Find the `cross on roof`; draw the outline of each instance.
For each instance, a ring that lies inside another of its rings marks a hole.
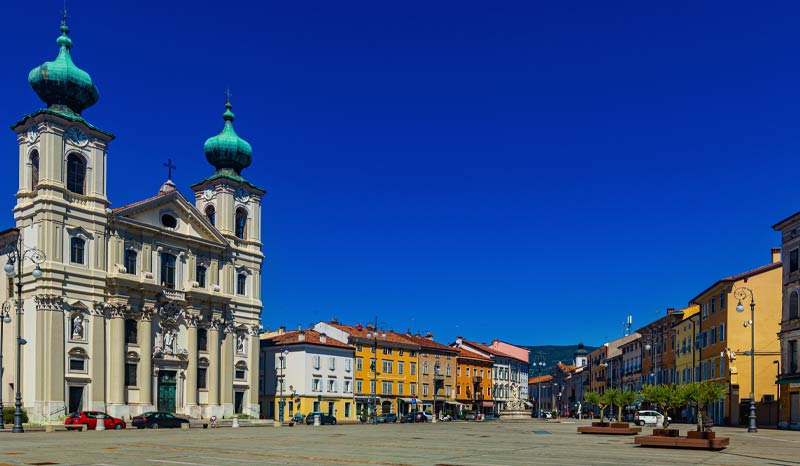
[[[170,159],[169,157],[167,162],[163,164],[163,166],[168,168],[168,179],[171,180],[171,176],[172,170],[177,169],[177,168],[172,162],[171,157]]]
[[[229,88],[227,89],[226,90],[226,103],[230,103],[230,99],[232,95]]]

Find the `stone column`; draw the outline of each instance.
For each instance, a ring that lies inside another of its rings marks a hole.
[[[220,328],[221,322],[217,320],[212,320],[208,332],[208,339],[207,344],[209,355],[209,365],[207,373],[208,400],[208,404],[212,407],[212,412],[216,412],[213,407],[220,407],[219,389],[220,383]]]
[[[122,415],[123,411],[122,407],[125,403],[125,392],[126,388],[124,383],[126,358],[125,349],[125,328],[124,309],[120,306],[115,306],[110,310],[109,349],[109,414],[116,416]]]
[[[141,405],[144,405],[143,410],[149,410],[149,407],[154,405],[152,392],[153,374],[152,360],[153,346],[152,321],[153,313],[152,308],[143,310],[139,324],[139,343],[141,352],[140,357],[138,378],[137,382],[139,387],[139,401]]]
[[[259,399],[259,377],[260,341],[259,337],[260,333],[260,325],[256,324],[250,327],[249,337],[248,360],[248,377],[249,393],[248,398],[249,410],[248,414],[255,415],[260,414]]]
[[[184,413],[189,414],[196,417],[196,411],[198,391],[197,386],[198,350],[197,339],[197,327],[199,316],[187,314],[186,319],[188,334],[187,348],[188,352],[188,362],[186,372],[186,393],[184,409]]]
[[[106,316],[105,305],[101,303],[95,306],[92,312],[89,334],[90,344],[89,374],[91,378],[90,389],[88,399],[88,403],[84,403],[83,410],[105,410],[106,394],[107,367],[106,364]]]
[[[234,341],[236,337],[233,325],[224,325],[223,339],[221,347],[220,376],[220,383],[221,387],[220,391],[221,401],[226,416],[233,415],[233,381]]]

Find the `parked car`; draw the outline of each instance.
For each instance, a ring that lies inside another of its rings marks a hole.
[[[655,411],[647,410],[643,410],[637,412],[634,416],[633,421],[636,425],[643,426],[647,424],[651,424],[654,425],[659,424],[663,424],[664,419],[664,415]],[[673,420],[669,417],[666,417],[670,423]]]
[[[328,413],[316,412],[310,412],[306,417],[306,424],[313,424],[314,422],[315,416],[320,415],[320,424],[324,425],[325,424],[337,425],[337,419],[333,416],[326,414]]]
[[[424,414],[423,412],[418,411],[416,412],[412,412],[404,414],[400,419],[400,423],[411,423],[428,422],[428,418]]]
[[[389,414],[384,414],[377,417],[377,422],[380,423],[393,423],[397,422],[398,419],[397,414],[393,413],[387,413]]]
[[[305,415],[301,413],[297,412],[292,418],[292,421],[299,423],[300,423],[304,422],[305,418]]]
[[[543,410],[541,410],[540,413],[540,417],[546,419],[552,419],[552,412]]]
[[[465,415],[465,420],[469,421],[472,420],[472,421],[480,419],[479,418],[479,413],[477,412],[467,412]]]
[[[429,411],[422,411],[422,412],[425,417],[427,422],[432,422],[433,420],[433,414]]]
[[[140,415],[133,417],[132,422],[133,426],[139,429],[150,428],[154,429],[163,428],[180,428],[182,424],[189,424],[189,419],[181,418],[175,416],[170,413],[162,412],[147,412]]]
[[[65,426],[68,430],[79,429],[82,425],[86,425],[88,430],[95,430],[97,425],[98,416],[103,415],[103,424],[106,429],[113,429],[118,430],[127,428],[125,421],[121,419],[113,417],[103,412],[97,411],[78,411],[70,414],[65,420]]]

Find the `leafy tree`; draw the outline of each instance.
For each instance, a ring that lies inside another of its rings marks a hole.
[[[621,423],[622,421],[622,408],[632,404],[636,401],[637,395],[634,391],[622,391],[619,396],[618,407],[619,410],[618,415],[618,422]]]
[[[597,406],[600,410],[600,416],[601,422],[603,415],[603,411],[605,407],[605,403],[603,402],[602,398],[598,393],[594,392],[587,392],[584,396],[584,402],[590,405]]]
[[[669,410],[686,405],[685,398],[680,392],[678,387],[674,385],[646,385],[642,387],[641,394],[644,400],[657,405],[663,410],[664,418],[664,428],[668,428],[669,424]]]
[[[677,395],[680,399],[683,405],[688,408],[693,407],[697,407],[698,389],[698,383],[691,383],[689,384],[679,385],[677,389]],[[697,431],[702,431],[702,426],[701,417],[698,412],[698,418]]]
[[[619,389],[612,389],[614,388],[606,390],[604,394],[607,403],[613,407],[615,405],[619,407],[621,403],[621,399],[622,393]],[[613,416],[613,411],[611,415]]]
[[[703,409],[714,403],[724,399],[726,387],[724,385],[712,382],[700,382],[695,393],[696,401],[698,408],[698,423],[699,431],[703,431],[702,416]]]

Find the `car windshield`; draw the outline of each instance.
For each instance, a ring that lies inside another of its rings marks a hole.
[[[78,412],[74,412],[69,415],[70,418],[80,418],[81,414]]]

